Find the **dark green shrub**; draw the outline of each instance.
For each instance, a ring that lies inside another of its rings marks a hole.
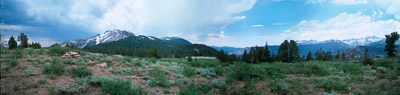
[[[303,73],[307,76],[315,75],[318,76],[325,76],[330,75],[330,73],[328,69],[328,68],[325,67],[317,64],[308,64],[310,65],[306,65],[303,71]]]
[[[111,79],[106,79],[101,81],[101,91],[102,91],[107,94],[116,95],[142,95],[146,93],[140,88],[132,85],[129,81],[125,81],[121,79],[117,78],[109,78]]]
[[[170,87],[170,83],[168,81],[166,75],[165,77],[166,73],[162,71],[160,70],[162,69],[157,68],[153,68],[155,69],[150,70],[150,75],[151,75],[153,79],[149,81],[148,85],[153,86],[158,86],[156,85],[163,87]]]
[[[224,73],[224,68],[222,66],[218,66],[214,68],[216,74],[222,76]]]
[[[322,83],[319,83],[314,86],[318,88],[323,88],[325,92],[331,92],[333,90],[343,92],[349,92],[350,89],[349,88],[348,84],[342,82],[337,80],[331,79],[326,80],[322,81]]]
[[[23,50],[21,49],[14,49],[12,52],[12,56],[10,57],[15,58],[22,58],[23,56]]]
[[[387,58],[383,59],[377,60],[373,66],[376,67],[382,66],[383,67],[387,67],[393,69],[395,66],[395,61],[394,60],[389,58]]]
[[[69,64],[70,65],[74,64],[74,61],[71,59],[67,59],[62,62],[65,64]]]
[[[191,77],[195,75],[196,73],[194,68],[193,70],[193,68],[188,66],[184,66],[184,68],[182,72],[182,74],[186,76],[187,77]]]
[[[16,66],[20,63],[18,61],[14,60],[11,61],[11,66]]]
[[[178,94],[181,95],[200,95],[200,91],[197,87],[197,85],[193,83],[190,83],[190,84],[180,87]]]
[[[21,77],[25,77],[34,76],[38,75],[36,74],[38,73],[30,69],[26,70],[25,71],[25,72],[20,74]]]
[[[42,79],[38,80],[39,85],[40,84],[44,84],[47,83],[47,80],[43,79]]]
[[[233,93],[233,95],[261,95],[261,93],[258,89],[257,91],[255,84],[254,86],[254,81],[245,81],[244,87],[239,89],[240,90],[235,90]]]
[[[276,80],[274,80],[270,82],[267,84],[270,88],[271,86],[271,92],[275,93],[286,94],[288,93],[290,85],[287,83],[282,81]]]
[[[232,71],[233,72],[229,73],[228,77],[230,77],[234,79],[243,80],[249,80],[253,78],[251,78],[252,70],[252,66],[249,64],[244,63],[242,62],[238,62],[240,63],[235,63],[232,68]]]
[[[170,94],[170,91],[168,89],[164,89],[163,92],[163,94]]]
[[[363,74],[365,71],[365,69],[361,68],[364,66],[360,64],[348,63],[342,63],[340,64],[335,64],[337,67],[337,69],[341,70],[345,73],[352,74]]]
[[[139,67],[143,66],[142,65],[141,61],[137,60],[135,62],[135,66]]]
[[[75,67],[77,68],[72,68],[70,72],[71,76],[76,77],[74,76],[79,77],[84,77],[92,75],[92,71],[88,69],[85,67]]]
[[[52,74],[63,74],[66,70],[65,71],[65,66],[59,62],[59,59],[55,58],[53,58],[52,61],[52,63],[48,65],[45,66],[43,70],[43,74],[49,74],[47,75]]]
[[[49,55],[54,56],[60,56],[64,54],[65,52],[70,51],[72,50],[68,48],[64,48],[60,46],[52,46],[54,47],[50,47],[49,51]]]

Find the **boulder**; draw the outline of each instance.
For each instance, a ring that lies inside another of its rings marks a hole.
[[[67,52],[62,56],[75,58],[80,58],[80,56],[77,52],[69,51]]]
[[[103,67],[107,67],[107,63],[100,63],[102,64],[98,64],[98,66]]]
[[[96,63],[90,60],[88,62],[89,64],[93,64]]]

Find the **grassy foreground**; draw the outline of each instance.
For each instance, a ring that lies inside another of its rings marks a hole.
[[[221,63],[217,60],[209,59],[200,59],[189,62],[184,58],[164,58],[160,59],[146,58],[135,58],[126,56],[110,55],[80,51],[75,50],[83,57],[79,58],[72,58],[60,57],[64,50],[44,49],[24,49],[6,50],[2,52],[0,60],[1,64],[1,95],[31,95],[87,94],[90,95],[106,94],[117,95],[141,95],[145,94],[152,95],[168,94],[189,95],[207,94],[258,95],[283,94],[304,94],[308,95],[323,94],[329,95],[334,94],[384,95],[400,95],[400,55],[393,58],[377,59],[373,66],[364,66],[358,61],[331,61],[327,62],[317,61],[313,61],[301,63],[282,63],[278,62],[272,63],[248,64],[240,62],[236,62],[233,64],[225,63]],[[99,66],[104,63],[108,66]]]

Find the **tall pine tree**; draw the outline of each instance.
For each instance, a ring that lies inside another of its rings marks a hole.
[[[27,36],[23,33],[20,33],[20,36],[18,36],[18,41],[20,41],[20,44],[22,48],[27,48],[28,46],[28,40],[29,40]]]
[[[14,37],[12,36],[11,36],[8,42],[9,48],[9,49],[13,49],[17,48],[18,44],[17,46],[17,42],[16,42]]]
[[[278,50],[278,52],[277,57],[279,61],[286,62],[290,62],[290,54],[289,56],[290,45],[288,41],[286,39],[280,46]]]
[[[300,55],[299,57],[299,52],[297,44],[294,40],[290,40],[290,48],[289,53],[291,62],[299,62],[301,59]]]
[[[309,51],[307,55],[306,61],[313,61],[314,60],[312,56],[311,51]]]
[[[397,47],[395,44],[395,43],[399,38],[399,34],[396,32],[394,32],[389,35],[385,35],[386,38],[385,43],[386,43],[384,51],[387,51],[387,55],[390,57],[391,57],[395,56],[396,52],[395,48]]]

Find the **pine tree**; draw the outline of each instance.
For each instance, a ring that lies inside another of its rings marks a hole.
[[[22,48],[27,48],[28,46],[28,40],[29,40],[27,36],[23,33],[20,33],[20,36],[18,36],[18,41],[20,41],[20,44]]]
[[[300,59],[299,52],[297,44],[294,40],[290,40],[290,48],[289,53],[291,62],[298,62],[302,59]]]
[[[192,62],[192,57],[190,56],[188,56],[188,62]]]
[[[340,60],[340,51],[337,51],[336,55],[335,56],[335,60],[338,61]]]
[[[346,60],[346,56],[344,52],[342,52],[341,60],[344,61]]]
[[[247,62],[245,63],[249,63],[249,57],[247,53],[247,50],[245,49],[243,54],[242,57],[242,61]]]
[[[272,62],[271,53],[268,46],[268,45],[267,41],[264,48],[264,55],[263,53],[264,59],[263,61],[265,62],[268,61],[268,62]]]
[[[17,46],[17,42],[16,42],[14,37],[12,36],[11,36],[8,42],[9,48],[9,49],[13,49],[17,48],[18,44]]]
[[[385,43],[386,43],[384,51],[387,51],[387,55],[390,57],[391,57],[395,56],[396,52],[395,48],[397,47],[395,44],[395,43],[399,38],[399,34],[396,32],[394,32],[389,35],[385,35],[386,38]]]
[[[290,45],[288,41],[286,39],[280,46],[278,50],[278,52],[277,56],[279,61],[285,62],[289,62],[290,60],[289,49],[290,51]]]
[[[370,65],[374,64],[374,60],[371,58],[370,57],[368,52],[368,48],[367,48],[364,53],[364,56],[362,57],[364,57],[362,61],[363,64],[366,65]]]
[[[306,61],[313,61],[314,59],[312,57],[311,51],[309,51],[307,55],[307,57]]]
[[[157,48],[153,45],[152,45],[150,49],[150,53],[151,57],[159,59],[160,58],[161,58],[160,54]]]

